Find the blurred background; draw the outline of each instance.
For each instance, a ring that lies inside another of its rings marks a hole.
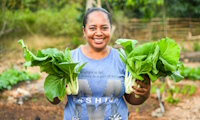
[[[110,12],[112,16],[113,25],[112,30],[112,37],[109,44],[113,47],[118,48],[115,42],[118,38],[125,38],[138,40],[138,44],[142,44],[146,42],[157,41],[164,37],[168,37],[174,39],[181,49],[180,58],[184,65],[180,72],[185,78],[180,83],[175,83],[167,78],[159,80],[152,84],[151,95],[149,99],[142,105],[138,106],[131,106],[127,104],[129,109],[129,119],[182,119],[200,119],[200,103],[196,102],[200,100],[200,39],[200,0],[114,0],[1,0],[0,3],[0,84],[0,115],[3,120],[9,120],[13,119],[18,120],[44,120],[59,120],[63,119],[63,110],[67,99],[63,101],[57,106],[51,104],[47,101],[43,89],[43,84],[47,73],[40,73],[39,67],[33,67],[24,69],[23,64],[25,60],[23,56],[23,50],[17,40],[23,39],[27,47],[34,53],[41,49],[50,48],[57,48],[63,52],[67,46],[72,50],[85,43],[82,30],[82,22],[85,11],[91,7],[100,7],[104,8]],[[163,104],[165,111],[161,110]],[[161,98],[159,103],[159,94]]]

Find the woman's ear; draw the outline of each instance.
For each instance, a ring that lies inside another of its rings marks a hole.
[[[85,37],[85,28],[86,27],[82,26],[83,34],[84,39]]]

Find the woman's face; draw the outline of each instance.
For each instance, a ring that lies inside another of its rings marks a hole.
[[[91,13],[88,16],[87,22],[84,30],[84,26],[83,29],[84,37],[86,38],[89,45],[92,49],[99,50],[103,50],[107,45],[110,39],[111,27],[109,20],[106,14],[100,11],[95,11]]]

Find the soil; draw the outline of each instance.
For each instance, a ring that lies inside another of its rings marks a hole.
[[[37,89],[36,87],[35,90],[31,89],[32,91],[33,92],[29,91],[32,95],[27,97],[21,97],[24,95],[20,94],[15,95],[17,94],[14,93],[18,90],[16,89],[19,88],[26,90],[28,86],[39,86],[36,84],[42,84],[44,80],[40,79],[40,80],[29,82],[31,83],[22,82],[12,88],[12,90],[5,90],[1,92],[0,93],[0,112],[1,120],[62,120],[63,118],[63,112],[65,105],[67,101],[66,97],[62,102],[57,105],[54,105],[49,102],[46,98],[43,91],[37,92],[36,93]],[[129,120],[196,120],[200,119],[200,114],[199,116],[200,108],[200,95],[199,97],[200,91],[200,81],[190,81],[184,80],[186,81],[181,81],[180,87],[183,84],[194,84],[198,87],[197,88],[194,94],[190,97],[182,95],[183,96],[179,96],[180,100],[179,104],[174,104],[168,103],[164,100],[163,102],[165,109],[165,113],[160,117],[153,117],[152,114],[154,111],[160,107],[156,96],[153,92],[145,103],[141,104],[143,105],[134,106],[127,104],[129,112]],[[21,106],[17,101],[20,101],[18,100],[22,99],[23,103]],[[11,102],[10,97],[14,97],[15,101],[16,102]]]
[[[57,105],[51,104],[46,98],[44,94],[43,86],[46,75],[45,73],[40,73],[40,79],[35,81],[22,82],[14,86],[9,90],[0,91],[0,119],[3,120],[63,120],[63,112],[65,105],[67,101],[66,97],[62,102]],[[181,100],[176,104],[168,103],[162,96],[162,102],[166,111],[162,115],[159,111],[160,106],[159,105],[158,99],[155,93],[151,93],[150,97],[148,98],[146,102],[141,105],[135,106],[130,105],[127,103],[128,108],[129,112],[129,120],[199,120],[200,118],[200,81],[184,80],[176,84],[172,82],[174,84],[178,86],[189,85],[194,85],[196,88],[195,92],[191,96],[180,94],[175,95]],[[18,50],[20,51],[14,52],[8,57],[1,58],[0,65],[0,73],[7,68],[9,68],[11,62],[14,67],[19,69],[23,69],[22,63],[24,62],[23,55],[22,51]],[[31,73],[35,72],[39,72],[39,67],[27,68],[27,71]],[[200,65],[197,61],[196,63],[183,63],[187,66],[196,67]],[[158,82],[154,84],[159,84],[159,80]],[[155,112],[154,116],[151,115]],[[6,52],[10,54],[10,51]],[[165,96],[168,94],[166,92]]]
[[[5,90],[0,92],[0,112],[1,120],[63,120],[63,112],[65,105],[67,101],[66,97],[62,102],[57,105],[51,104],[46,98],[44,94],[43,87],[44,80],[46,76],[45,72],[40,74],[41,78],[39,80],[28,82],[22,82],[14,86],[13,86],[11,90]],[[155,93],[152,93],[145,103],[141,104],[143,105],[134,106],[127,104],[129,111],[129,120],[185,120],[195,120],[200,119],[200,114],[199,116],[200,108],[200,81],[183,80],[175,85],[181,86],[186,85],[195,85],[196,89],[195,93],[190,96],[184,95],[180,95],[178,96],[180,100],[178,104],[173,104],[165,102],[167,101],[162,100],[165,108],[165,112],[162,116],[158,117],[153,117],[152,114],[154,112],[160,107],[158,100]],[[28,91],[30,94],[29,96],[25,96],[24,94],[17,92],[19,89]],[[33,70],[27,69],[30,71],[38,71],[38,67],[31,69]],[[19,100],[23,101],[23,104],[19,105]],[[159,84],[159,81],[154,84]]]

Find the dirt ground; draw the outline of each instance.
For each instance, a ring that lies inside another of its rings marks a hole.
[[[24,82],[20,83],[12,88],[12,90],[5,90],[1,92],[0,93],[0,112],[1,120],[62,120],[63,118],[63,113],[64,107],[67,101],[66,97],[60,104],[56,105],[52,105],[46,98],[43,91],[38,89],[43,89],[42,86],[44,80],[45,75],[42,75],[44,76],[40,78],[40,80],[29,82],[31,83]],[[199,116],[200,108],[200,95],[199,97],[200,91],[200,81],[190,81],[184,80],[186,81],[181,81],[181,84],[194,84],[198,87],[197,88],[195,92],[192,96],[188,97],[189,96],[180,96],[181,100],[178,104],[171,104],[164,101],[163,102],[165,109],[165,113],[160,117],[153,117],[152,114],[157,108],[158,110],[159,106],[158,100],[155,94],[151,94],[151,95],[147,101],[141,105],[135,106],[134,106],[127,104],[129,111],[129,120],[196,120],[200,119],[200,114]],[[17,92],[20,87],[23,90],[29,91],[31,95],[27,96],[21,93]],[[23,101],[23,105],[22,103],[21,106],[19,101]]]
[[[44,94],[43,86],[46,75],[45,73],[40,73],[40,79],[35,81],[27,82],[22,82],[13,87],[9,90],[0,91],[0,120],[63,120],[63,112],[65,105],[67,101],[67,98],[63,100],[60,104],[56,105],[52,105],[46,98]],[[165,110],[164,114],[160,115],[159,108],[160,108],[158,100],[156,94],[152,93],[146,102],[138,106],[134,106],[127,104],[129,111],[129,120],[200,120],[200,81],[183,80],[175,85],[181,86],[186,84],[195,85],[196,89],[195,93],[190,96],[182,95],[178,95],[180,101],[176,104],[167,103],[165,100],[162,100]],[[16,68],[23,69],[22,63],[24,62],[23,57],[23,50],[18,50],[12,51],[17,47],[11,47],[10,51],[5,51],[6,57],[1,54],[0,65],[0,73],[7,68],[9,68],[11,63]],[[200,63],[191,63],[187,62],[189,63],[184,63],[184,65],[194,67],[200,66]],[[34,67],[32,68],[28,68],[27,70],[32,73],[33,72],[39,72],[39,67]],[[44,46],[39,46],[38,49],[42,48]],[[33,44],[41,44],[37,42]],[[152,115],[157,112],[157,114]],[[21,46],[16,46],[19,47]]]
[[[46,98],[43,91],[43,85],[46,74],[44,73],[40,73],[40,79],[35,81],[27,82],[22,82],[13,87],[12,86],[12,90],[5,90],[0,92],[0,112],[1,120],[63,120],[63,113],[64,107],[67,101],[67,98],[63,100],[60,104],[56,105],[52,105]],[[164,108],[165,108],[165,112],[162,116],[158,117],[152,117],[152,113],[159,109],[159,103],[155,93],[152,93],[148,100],[143,104],[138,106],[134,106],[127,104],[129,111],[129,120],[196,120],[200,119],[200,114],[199,116],[200,108],[200,81],[183,80],[176,84],[180,86],[185,84],[194,85],[196,86],[196,90],[193,95],[189,97],[185,95],[179,96],[180,100],[179,104],[170,104],[163,100]],[[28,71],[38,71],[39,73],[39,68],[35,67],[36,68],[28,68]],[[30,93],[27,95],[24,93],[19,91],[19,89],[25,91]],[[194,65],[195,63],[188,64]],[[22,101],[22,103],[19,102]]]

